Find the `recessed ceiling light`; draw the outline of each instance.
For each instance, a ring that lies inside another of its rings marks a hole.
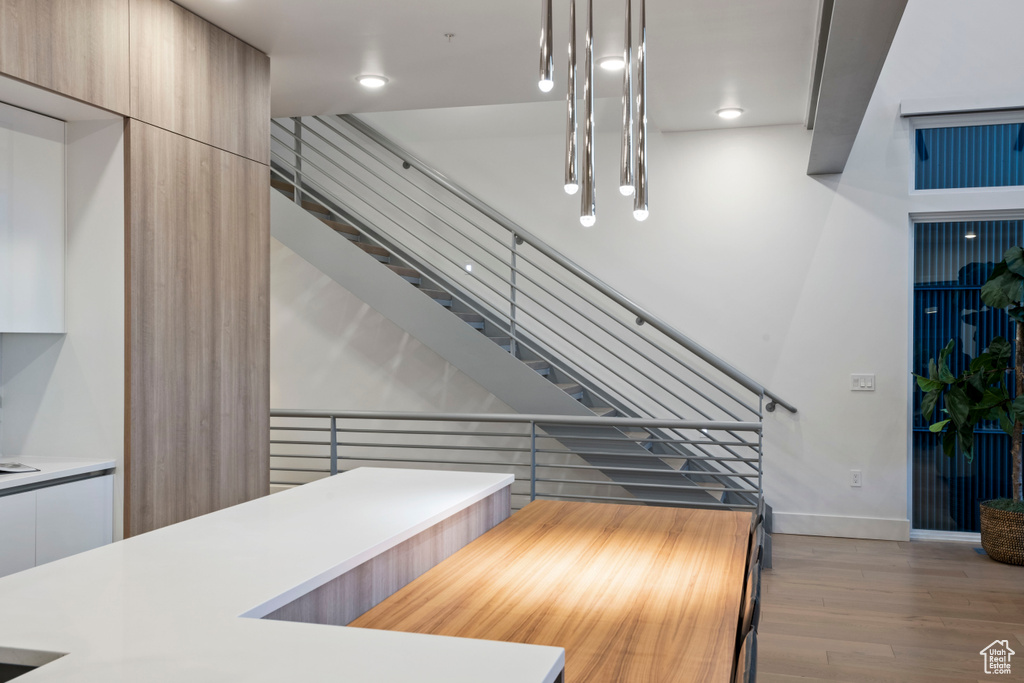
[[[386,77],[378,75],[360,75],[355,79],[364,87],[372,89],[377,89],[382,87],[388,83],[388,79]]]
[[[608,56],[598,60],[598,65],[603,69],[609,71],[617,71],[622,70],[625,66],[625,62],[621,56]]]
[[[977,233],[975,232],[973,228],[972,228],[964,235],[965,239],[974,239],[977,237]]]
[[[744,110],[740,108],[725,108],[717,110],[716,114],[720,117],[729,120],[739,118],[744,112]]]

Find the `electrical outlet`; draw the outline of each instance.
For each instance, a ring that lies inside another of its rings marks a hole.
[[[851,391],[875,391],[875,374],[851,374]]]
[[[850,487],[862,487],[862,474],[860,470],[850,470]]]

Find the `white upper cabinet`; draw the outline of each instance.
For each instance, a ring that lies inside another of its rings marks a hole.
[[[41,333],[65,333],[65,129],[64,122],[0,103],[0,332]]]

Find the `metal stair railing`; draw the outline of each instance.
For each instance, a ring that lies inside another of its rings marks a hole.
[[[678,419],[730,420],[761,419],[765,397],[769,413],[777,404],[794,413],[794,407],[573,262],[359,120],[350,116],[274,120],[272,140],[272,172],[296,186],[295,198],[312,197],[354,224],[366,239],[386,248],[482,316],[490,333],[509,336],[514,354],[546,360],[562,376],[585,387],[592,403],[609,405],[624,415]],[[744,473],[729,463],[742,436],[726,432],[726,438],[682,446],[672,443],[660,447],[667,455],[721,461],[708,469],[710,477],[719,479]],[[672,442],[672,430],[654,432]]]
[[[537,498],[760,510],[762,453],[759,440],[737,441],[723,437],[723,441],[745,448],[744,456],[734,459],[749,466],[750,471],[736,477],[736,483],[713,486],[694,484],[683,471],[646,468],[640,459],[623,458],[614,445],[625,437],[609,434],[593,436],[586,454],[606,452],[622,463],[593,465],[550,433],[559,428],[596,428],[641,429],[648,432],[667,430],[680,435],[668,440],[682,446],[713,442],[709,433],[738,432],[759,437],[763,426],[758,422],[722,422],[516,414],[414,413],[370,411],[271,410],[271,486],[287,488],[363,466],[450,468],[514,473],[513,502],[514,510]],[[723,494],[739,492],[752,496],[749,504],[715,502],[702,495],[709,491]],[[625,481],[609,479],[609,475],[632,478]]]

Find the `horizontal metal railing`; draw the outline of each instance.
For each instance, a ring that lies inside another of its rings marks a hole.
[[[402,148],[353,115],[344,115],[340,118],[374,142],[390,152],[481,213],[519,240],[529,245],[574,276],[635,316],[637,320],[650,325],[671,340],[755,394],[762,394],[778,405],[793,413],[798,412],[795,407],[676,329],[654,314],[633,301],[532,234],[486,204],[415,155]]]
[[[725,422],[544,415],[275,410],[271,411],[271,485],[277,488],[291,487],[362,466],[405,467],[507,472],[514,475],[513,507],[517,509],[537,498],[712,508],[757,509],[762,499],[761,423],[757,422]],[[726,441],[742,449],[743,455],[725,458],[738,468],[726,478],[710,474],[697,466],[716,457],[695,453],[669,466],[653,451],[671,447],[692,450],[696,444],[720,444]],[[711,438],[728,433],[743,434],[744,439]]]
[[[424,275],[424,285],[448,291],[460,309],[474,311],[483,318],[487,335],[505,337],[512,353],[525,360],[545,360],[559,382],[577,383],[585,389],[585,401],[593,407],[608,406],[622,416],[735,424],[754,419],[758,424],[777,404],[796,413],[791,405],[466,191],[435,169],[352,116],[314,116],[272,122],[272,172],[294,185],[296,201],[313,199],[359,229],[362,240],[376,244]],[[647,421],[648,446],[655,445],[666,461],[685,460],[690,468],[707,470],[703,480],[728,488],[731,481],[743,481],[743,431],[730,427],[709,430],[706,438],[679,440],[676,431]],[[734,491],[744,502],[751,498]]]
[[[565,356],[612,359],[602,367],[618,374],[613,380],[633,394],[617,407],[625,413],[681,416],[682,412],[710,419],[713,412],[738,420],[737,410],[760,417],[760,396],[768,397],[768,411],[778,404],[795,413],[795,408],[484,203],[433,168],[354,117],[308,117],[273,123],[275,172],[356,221],[369,239],[395,252],[473,306],[492,325],[538,356],[552,355],[552,345]],[[590,368],[562,363],[561,371],[589,387],[606,402],[624,399],[620,387],[596,383]],[[754,402],[744,400],[720,381],[724,378],[759,398]],[[398,169],[414,168],[428,181],[425,187]],[[471,282],[459,276],[466,263],[473,263],[477,270]],[[645,325],[661,334],[661,341],[638,331],[636,325]]]

